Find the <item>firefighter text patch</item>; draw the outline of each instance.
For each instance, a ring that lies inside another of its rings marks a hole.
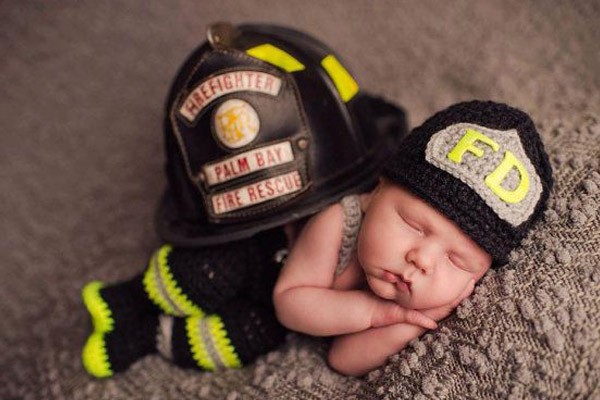
[[[232,71],[211,77],[203,81],[194,88],[188,95],[179,109],[179,113],[190,122],[193,122],[202,109],[215,100],[225,95],[236,92],[247,91],[258,92],[268,94],[273,96],[277,96],[280,90],[282,82],[280,78],[268,73],[256,71]]]

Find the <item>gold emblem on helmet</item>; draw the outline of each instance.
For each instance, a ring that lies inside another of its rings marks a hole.
[[[214,126],[216,135],[222,144],[229,148],[239,148],[248,144],[254,140],[258,133],[260,126],[260,121],[257,113],[253,107],[245,101],[238,99],[232,99],[226,101],[219,106],[215,112],[214,117]]]

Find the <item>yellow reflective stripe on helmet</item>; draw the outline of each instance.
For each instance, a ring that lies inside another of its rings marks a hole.
[[[86,285],[82,291],[82,298],[85,306],[92,318],[94,329],[94,331],[103,332],[109,332],[113,330],[114,326],[114,321],[112,317],[112,313],[107,303],[102,298],[100,294],[100,290],[105,285],[101,282],[97,281],[91,281]]]
[[[208,326],[213,343],[225,367],[230,368],[240,368],[242,364],[235,350],[235,349],[227,335],[227,331],[225,330],[224,323],[218,315],[212,315],[207,318]]]
[[[354,97],[359,90],[358,84],[350,74],[336,58],[334,55],[327,55],[321,62],[322,66],[331,78],[335,86],[343,101],[347,102]]]
[[[172,246],[167,244],[162,246],[153,256],[144,277],[144,284],[149,297],[167,314],[179,316],[190,316],[194,315],[203,316],[204,314],[201,308],[192,303],[182,292],[178,286],[171,273],[168,264],[168,255],[172,250]]]
[[[94,332],[87,340],[82,353],[82,362],[87,372],[91,375],[97,378],[104,378],[112,376],[113,374],[106,350],[104,338],[104,333],[98,332]]]
[[[283,50],[273,45],[266,43],[246,50],[246,53],[251,56],[264,61],[280,68],[288,72],[294,72],[304,70],[305,66],[299,61],[291,55]]]
[[[195,316],[186,318],[186,331],[191,350],[192,356],[197,363],[197,365],[203,369],[211,371],[215,370],[216,368],[215,364],[209,354],[204,343],[201,330],[201,325],[202,317]]]

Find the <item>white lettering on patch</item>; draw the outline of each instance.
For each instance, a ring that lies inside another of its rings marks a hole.
[[[254,149],[250,151],[244,152],[215,163],[203,165],[203,172],[206,179],[206,183],[210,186],[226,182],[233,179],[264,169],[276,166],[290,162],[294,160],[294,156],[291,144],[289,141]]]
[[[298,171],[292,171],[292,172],[273,177],[235,189],[213,195],[211,200],[213,211],[217,215],[262,203],[303,189],[302,179]]]
[[[194,90],[188,95],[179,109],[179,113],[190,122],[193,122],[198,114],[209,104],[213,101],[227,94],[242,91],[250,91],[268,94],[273,96],[277,96],[280,90],[282,84],[281,79],[276,76],[267,73],[256,71],[234,71],[214,76],[198,84]]]

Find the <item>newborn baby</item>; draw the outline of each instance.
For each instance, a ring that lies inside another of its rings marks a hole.
[[[473,101],[455,105],[435,115],[405,138],[396,156],[389,161],[379,184],[372,193],[349,197],[315,215],[306,225],[295,242],[274,289],[274,301],[279,321],[290,329],[317,336],[335,336],[328,358],[331,367],[343,374],[362,375],[383,364],[388,357],[402,349],[410,341],[436,326],[435,322],[447,317],[462,300],[471,294],[475,283],[492,267],[497,268],[506,263],[508,255],[521,241],[545,207],[552,185],[552,171],[540,138],[531,119],[521,111],[503,104]]]

